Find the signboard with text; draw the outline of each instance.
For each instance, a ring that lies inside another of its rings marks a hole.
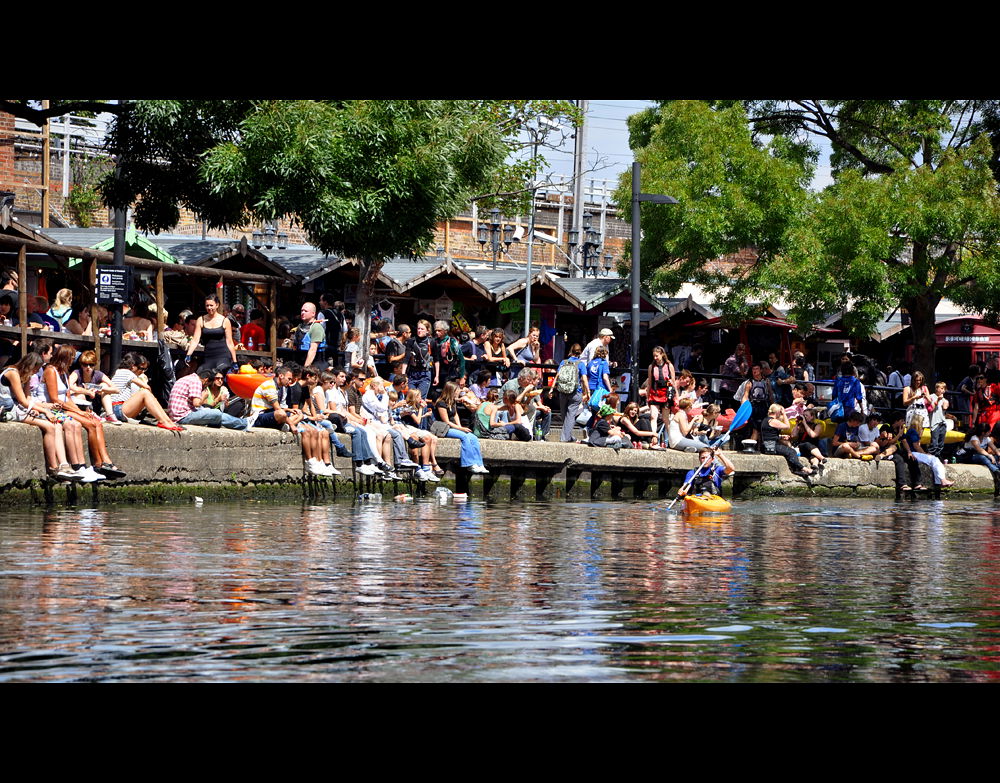
[[[132,268],[127,266],[97,266],[97,286],[96,299],[98,304],[103,305],[123,304],[128,302],[132,293]]]

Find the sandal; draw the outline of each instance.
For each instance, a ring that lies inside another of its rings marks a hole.
[[[110,463],[104,463],[94,468],[96,471],[110,478],[121,478],[126,476],[127,474],[115,465]]]
[[[157,422],[157,427],[170,431],[181,432],[186,429],[182,426],[176,424],[168,425],[161,422]]]
[[[907,492],[912,491],[912,488],[908,485],[904,484],[899,487],[900,492]]]
[[[918,484],[918,485],[914,487],[914,491],[927,491],[927,487],[921,484]]]

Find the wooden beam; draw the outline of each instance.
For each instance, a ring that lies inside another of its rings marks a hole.
[[[94,343],[94,348],[97,358],[98,368],[101,357],[101,347],[98,318],[98,309],[96,292],[97,276],[97,260],[92,260],[89,264],[89,279],[93,294],[90,308],[91,316],[91,326]],[[111,368],[113,374],[114,368]]]
[[[277,291],[276,285],[272,282],[269,286],[269,316],[270,320],[269,331],[269,338],[272,368],[277,366],[277,342],[276,319]]]
[[[155,283],[155,300],[157,309],[156,318],[156,328],[158,336],[162,336],[165,329],[165,305],[163,279],[164,273],[162,268],[156,270]]]
[[[23,358],[27,352],[27,279],[26,248],[20,247],[18,254],[18,315],[21,338],[21,357]]]
[[[237,271],[215,269],[190,265],[168,263],[126,255],[125,260],[126,265],[139,268],[155,270],[162,268],[165,272],[179,274],[183,276],[203,277],[216,279],[241,280],[261,283],[286,282],[278,276],[245,273]],[[77,258],[87,261],[95,260],[101,263],[113,264],[113,252],[101,251],[73,246],[56,245],[51,243],[28,240],[18,237],[0,234],[0,247],[19,248],[23,247],[29,251],[67,258]]]

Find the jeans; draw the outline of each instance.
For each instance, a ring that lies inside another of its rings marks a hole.
[[[459,439],[461,441],[460,452],[460,463],[462,467],[470,467],[476,465],[483,465],[483,460],[478,439],[473,434],[464,432],[453,428],[448,430],[446,437]]]
[[[348,425],[348,429],[351,435],[352,441],[353,462],[362,462],[366,460],[373,460],[382,461],[375,454],[369,443],[366,431],[362,427],[355,425]]]
[[[561,438],[562,442],[573,442],[573,431],[575,424],[575,420],[581,409],[582,405],[582,392],[576,392],[569,394],[559,392],[560,408],[563,414],[563,424]]]
[[[988,468],[994,476],[1000,472],[1000,467],[989,458],[979,453],[971,453],[960,458],[960,462],[967,464],[978,464]]]
[[[408,373],[409,384],[411,388],[415,388],[420,391],[422,398],[427,398],[431,384],[431,374],[426,371],[416,371]]]
[[[927,452],[934,456],[939,457],[943,450],[947,428],[945,423],[941,422],[931,430],[931,441]]]
[[[178,421],[178,424],[184,425],[203,426],[217,428],[222,427],[235,430],[245,430],[248,422],[244,419],[228,415],[218,409],[203,407],[193,411]]]
[[[344,444],[340,441],[334,426],[327,418],[314,423],[326,430],[329,434],[331,440],[331,444],[335,449],[339,453],[345,450]]]

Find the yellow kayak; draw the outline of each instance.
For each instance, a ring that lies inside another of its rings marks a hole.
[[[732,508],[732,504],[720,496],[712,494],[700,494],[698,495],[689,495],[684,498],[685,509],[688,514],[715,513],[727,511]]]
[[[830,419],[820,419],[815,422],[819,425],[820,431],[819,438],[832,438],[836,431],[838,424]],[[954,429],[946,431],[945,438],[945,444],[961,443],[964,442],[966,435],[962,432]],[[924,428],[920,441],[921,445],[929,445],[931,440],[931,432],[929,428]],[[782,434],[790,434],[797,422],[797,418],[789,418],[790,427],[784,430]]]

